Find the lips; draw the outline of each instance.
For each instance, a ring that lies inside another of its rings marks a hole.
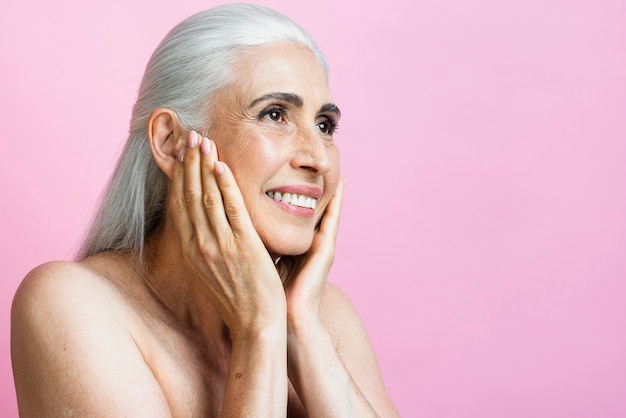
[[[266,193],[269,197],[277,201],[294,206],[311,209],[315,209],[317,201],[317,199],[313,197],[302,194],[290,193],[282,193],[277,191],[275,192],[270,191]]]
[[[306,185],[289,185],[275,188],[267,191],[266,195],[273,200],[281,205],[285,208],[291,208],[298,213],[302,211],[312,215],[319,199],[322,194],[322,188]]]

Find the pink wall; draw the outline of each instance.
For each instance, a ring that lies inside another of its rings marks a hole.
[[[370,331],[390,393],[404,417],[626,417],[626,37],[626,1],[540,0],[512,1],[486,0],[401,1],[355,2],[269,0],[265,2],[294,18],[312,33],[330,60],[335,98],[345,114],[338,136],[348,184],[334,280],[351,296]],[[17,416],[9,354],[9,312],[11,298],[19,282],[31,267],[48,260],[71,257],[124,140],[132,104],[147,57],[168,29],[187,15],[215,4],[211,1],[108,1],[104,2],[3,0],[0,6],[0,87],[3,154],[0,166],[0,247],[4,272],[0,294],[0,415]]]

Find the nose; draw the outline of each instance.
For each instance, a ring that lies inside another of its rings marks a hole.
[[[325,175],[332,167],[331,161],[328,150],[329,144],[321,137],[317,131],[313,132],[299,132],[296,141],[297,145],[290,164],[293,168],[306,170],[317,176]]]

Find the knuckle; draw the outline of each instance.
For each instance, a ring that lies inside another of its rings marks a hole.
[[[199,253],[205,258],[209,258],[210,259],[215,255],[214,252],[214,247],[213,243],[209,240],[205,238],[199,238],[197,241],[197,245]]]
[[[186,189],[184,192],[184,201],[187,203],[196,203],[199,199],[199,193],[196,191],[192,189]]]
[[[209,193],[205,193],[202,197],[202,202],[204,206],[207,210],[210,210],[215,208],[221,205],[221,201],[220,197],[214,194]]]
[[[186,209],[186,205],[185,200],[177,197],[176,197],[169,199],[168,205],[171,212],[177,214],[183,213]]]
[[[220,241],[220,254],[226,259],[230,259],[237,258],[239,252],[239,248],[235,245],[233,241],[229,239]],[[231,267],[240,267],[235,264]]]
[[[240,211],[241,213],[240,206],[236,203],[238,202],[231,201],[227,201],[224,203],[224,207],[226,212],[229,216],[229,217],[233,217],[238,218],[240,215]]]

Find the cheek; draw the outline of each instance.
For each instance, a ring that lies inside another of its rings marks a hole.
[[[328,157],[331,168],[324,176],[324,188],[325,192],[323,197],[323,201],[318,203],[322,209],[316,215],[316,224],[325,212],[327,206],[335,193],[341,178],[340,169],[340,162],[339,153],[336,146],[332,145],[333,149],[328,151]]]
[[[233,172],[236,179],[240,183],[240,187],[248,182],[260,183],[265,181],[273,174],[277,171],[284,158],[283,154],[284,150],[274,141],[254,132],[248,132],[247,134],[234,136],[224,141],[222,145],[218,145],[219,159],[227,163]]]
[[[329,147],[328,156],[331,167],[326,177],[326,180],[333,190],[333,194],[341,176],[340,171],[340,154],[338,149],[335,144]]]
[[[225,162],[231,169],[242,194],[245,204],[253,219],[264,216],[259,212],[264,198],[263,190],[268,181],[272,179],[285,163],[285,147],[280,145],[279,141],[251,127],[244,129],[240,128],[236,131],[231,132],[228,137],[223,136],[219,142],[216,141],[220,160]]]
[[[334,168],[336,168],[336,171],[339,172],[340,164],[340,152],[338,147],[334,144],[331,146],[331,150],[329,150],[330,158]]]

